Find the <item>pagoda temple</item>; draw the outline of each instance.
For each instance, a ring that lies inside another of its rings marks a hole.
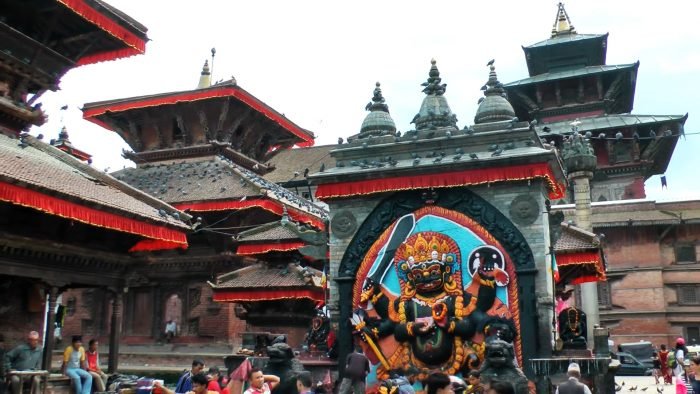
[[[592,201],[608,201],[645,198],[644,183],[651,176],[665,173],[679,136],[683,134],[683,127],[688,115],[638,115],[632,113],[639,62],[612,65],[606,64],[608,34],[578,34],[562,4],[560,2],[550,38],[523,48],[528,69],[529,77],[503,85],[517,117],[523,120],[538,122],[537,129],[542,138],[558,146],[562,144],[562,137],[571,133],[571,122],[576,121],[578,129],[590,139],[598,160],[592,184]]]
[[[85,328],[98,327],[109,335],[109,370],[117,369],[123,298],[134,268],[145,263],[136,254],[143,250],[182,250],[187,248],[190,216],[88,165],[90,155],[73,147],[64,128],[50,145],[42,141],[43,136],[32,137],[24,132],[32,125],[42,125],[46,116],[37,101],[45,91],[57,89],[61,77],[72,67],[139,54],[145,51],[146,28],[120,11],[101,1],[73,0],[3,1],[3,17],[0,23],[0,133],[0,245],[0,287],[3,299],[0,327],[9,345],[22,341],[30,330],[41,331],[44,337],[43,369],[50,369],[55,329],[62,319],[57,316],[57,300],[61,294],[76,288],[99,290],[101,297],[89,298],[97,303],[89,307],[99,319],[83,321]]]
[[[142,253],[149,263],[139,271],[140,282],[133,286],[126,301],[125,342],[137,344],[161,340],[163,327],[168,320],[174,320],[180,329],[175,341],[182,343],[216,341],[232,343],[237,350],[258,333],[285,333],[293,346],[300,346],[317,306],[325,301],[325,291],[320,282],[325,263],[327,238],[325,233],[328,210],[264,178],[276,168],[268,162],[271,157],[292,147],[312,145],[314,136],[245,90],[233,79],[212,85],[209,64],[205,63],[196,89],[84,104],[84,118],[119,134],[133,150],[123,154],[137,166],[114,172],[116,178],[195,217],[193,231],[188,238],[189,247],[186,251]],[[143,314],[153,319],[139,319]]]

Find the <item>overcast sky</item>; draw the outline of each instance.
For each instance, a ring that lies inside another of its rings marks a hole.
[[[87,102],[196,88],[203,61],[209,58],[212,46],[217,50],[212,79],[217,80],[235,76],[239,85],[317,136],[316,144],[328,144],[357,133],[365,115],[364,106],[370,100],[375,81],[379,81],[398,130],[406,131],[423,98],[420,85],[427,77],[431,58],[435,58],[447,89],[446,96],[460,127],[473,122],[481,87],[488,77],[487,60],[494,59],[500,82],[505,83],[528,77],[522,47],[548,38],[556,15],[557,1],[309,1],[254,1],[107,0],[149,28],[146,55],[80,67],[67,73],[62,79],[60,91],[46,93],[41,100],[50,122],[31,131],[55,139],[62,125],[67,126],[73,145],[94,155],[94,166],[113,171],[132,164],[120,157],[127,145],[115,134],[82,119],[81,106]],[[640,60],[634,114],[690,114],[685,133],[700,133],[700,31],[696,22],[696,2],[670,0],[643,4],[637,1],[581,0],[566,2],[567,10],[578,33],[609,33],[607,64],[626,64]],[[659,200],[700,197],[700,134],[680,139],[666,174],[669,188],[661,191],[658,175],[646,182],[647,197]],[[68,104],[68,111],[58,110]]]

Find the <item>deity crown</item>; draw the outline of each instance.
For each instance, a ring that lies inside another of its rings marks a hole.
[[[433,260],[432,254],[434,250],[438,255],[438,261],[442,262],[442,255],[445,254],[450,253],[450,248],[448,242],[438,235],[433,235],[429,242],[419,233],[412,244],[410,238],[406,243],[402,244],[397,254],[400,260],[410,261],[410,258],[413,257],[413,263],[416,264]]]

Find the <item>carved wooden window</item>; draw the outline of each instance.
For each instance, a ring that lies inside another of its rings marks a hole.
[[[618,141],[613,144],[614,163],[620,163],[632,161],[632,145],[630,142],[622,141]]]
[[[598,298],[598,304],[601,309],[610,309],[612,306],[611,294],[611,290],[610,283],[607,281],[603,282],[597,282]]]
[[[694,244],[678,244],[674,247],[676,262],[678,264],[692,264],[697,262],[696,249]]]
[[[700,305],[700,286],[679,286],[677,290],[678,305]]]

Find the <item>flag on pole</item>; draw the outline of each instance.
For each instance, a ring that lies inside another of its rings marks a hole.
[[[326,269],[325,264],[324,266],[321,279],[321,285],[324,290],[327,289],[327,280]]]
[[[560,279],[558,267],[556,260],[555,254],[553,251],[551,254],[551,268],[553,276],[555,283],[559,283]]]

